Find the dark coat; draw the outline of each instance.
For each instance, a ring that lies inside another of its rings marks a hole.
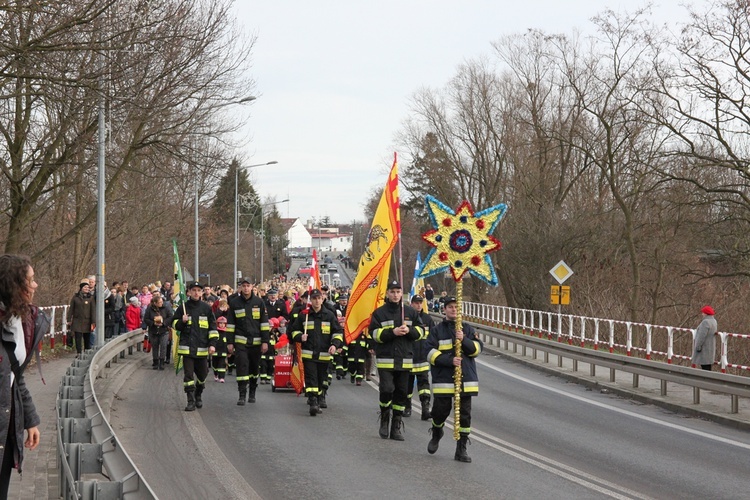
[[[168,333],[169,331],[169,325],[171,324],[173,316],[173,312],[171,308],[165,304],[161,308],[151,305],[147,308],[144,314],[143,321],[146,325],[149,338]],[[162,316],[163,321],[161,325],[156,325],[154,322],[154,318],[158,315]]]
[[[456,368],[453,366],[455,334],[455,321],[445,319],[431,329],[426,341],[426,347],[428,351],[428,359],[431,365],[432,385],[433,397],[454,397],[454,383],[453,376]],[[461,345],[462,355],[461,361],[462,375],[462,385],[461,389],[462,395],[474,396],[478,394],[479,386],[475,359],[481,352],[483,348],[483,342],[476,336],[475,331],[471,325],[463,323],[462,327],[464,335]]]
[[[253,294],[246,298],[239,293],[229,298],[228,302],[229,308],[227,331],[227,344],[235,344],[260,347],[262,343],[268,344],[270,340],[270,331],[266,306],[262,299]]]
[[[43,337],[49,330],[50,323],[46,315],[33,306],[32,313],[35,317],[33,337],[31,348],[27,347],[26,358],[18,361],[12,367],[9,352],[13,352],[15,348],[13,333],[6,328],[3,322],[2,327],[0,349],[0,407],[9,411],[0,411],[0,442],[6,443],[8,430],[10,429],[11,403],[12,397],[14,408],[14,414],[13,429],[15,433],[16,447],[14,451],[18,471],[22,473],[22,467],[24,444],[24,430],[40,425],[40,419],[37,413],[30,393],[25,385],[24,371],[36,349]],[[11,370],[13,371],[15,379],[11,388],[10,379]]]
[[[422,323],[417,312],[411,307],[403,304],[403,322],[402,317],[401,304],[386,301],[386,303],[374,311],[368,328],[374,343],[374,347],[378,369],[401,371],[408,371],[412,369],[413,365],[414,342],[423,336]],[[393,329],[403,324],[407,325],[410,329],[405,336],[397,336],[393,333]]]
[[[198,358],[207,358],[210,345],[216,348],[219,338],[215,317],[210,305],[205,302],[189,299],[174,312],[173,321],[173,326],[179,333],[178,354],[180,355]],[[183,314],[187,314],[188,322],[183,322]]]
[[[302,359],[308,359],[318,362],[329,363],[333,357],[327,352],[332,344],[338,349],[344,346],[343,331],[335,314],[322,305],[317,313],[310,307],[309,314],[299,313],[292,325],[291,331],[292,341],[301,343]],[[301,338],[305,331],[308,335],[307,340],[303,342]]]
[[[85,295],[81,292],[77,292],[71,300],[68,312],[68,323],[71,325],[70,328],[73,332],[80,332],[84,333],[91,332],[91,325],[96,322],[96,309],[94,296],[90,294]]]

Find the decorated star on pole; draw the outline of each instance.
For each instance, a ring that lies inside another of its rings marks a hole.
[[[497,276],[488,253],[500,249],[501,243],[491,235],[507,210],[507,204],[498,204],[475,214],[468,201],[463,201],[455,212],[437,199],[428,195],[425,199],[433,229],[423,234],[422,238],[433,247],[421,267],[418,274],[421,278],[444,272],[450,268],[454,280],[459,282],[467,271],[493,286],[497,286]]]

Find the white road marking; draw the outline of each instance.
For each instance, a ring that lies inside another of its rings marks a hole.
[[[750,450],[750,445],[725,438],[701,431],[693,429],[680,425],[639,414],[631,411],[619,408],[581,396],[574,394],[530,380],[506,370],[493,366],[485,361],[477,359],[477,363],[496,372],[515,379],[521,382],[585,403],[625,415],[676,430],[740,448]]]

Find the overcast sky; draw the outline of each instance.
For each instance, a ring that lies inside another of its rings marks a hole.
[[[395,152],[395,136],[408,114],[410,97],[422,87],[441,88],[454,76],[460,63],[492,54],[491,43],[501,36],[536,28],[555,33],[592,30],[589,19],[606,8],[632,10],[645,4],[639,1],[593,0],[528,0],[520,2],[493,0],[379,0],[370,2],[347,0],[313,2],[297,0],[262,1],[236,0],[238,26],[249,35],[257,35],[251,74],[257,83],[257,100],[243,110],[250,117],[243,133],[252,139],[241,153],[251,164],[277,160],[278,165],[252,169],[251,178],[261,197],[275,196],[277,200],[291,200],[278,206],[283,216],[307,218],[327,216],[339,224],[364,219],[363,204],[374,188],[382,189]],[[680,0],[663,0],[654,6],[654,18],[665,22],[686,17]]]

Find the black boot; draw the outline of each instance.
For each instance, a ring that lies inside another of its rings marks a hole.
[[[327,392],[327,388],[322,391],[318,397],[318,404],[320,408],[327,408],[326,396]]]
[[[456,447],[456,451],[454,457],[455,460],[460,461],[466,463],[471,463],[471,459],[467,453],[467,445],[470,444],[469,437],[469,433],[460,433],[460,437]]]
[[[158,362],[156,359],[152,361],[152,368],[153,370],[157,370],[158,368]]]
[[[310,416],[316,416],[319,412],[320,414],[320,409],[318,405],[317,397],[310,395],[312,396],[308,396],[308,405],[310,406],[309,411]]]
[[[439,440],[443,437],[444,433],[444,427],[437,427],[433,425],[430,429],[432,436],[428,444],[427,450],[429,454],[434,454],[437,450],[439,446]]]
[[[382,439],[388,439],[389,435],[389,431],[390,423],[391,412],[390,408],[381,408],[380,419],[380,423],[379,434]]]
[[[255,394],[256,396],[256,388],[258,387],[251,387],[249,388],[248,397],[248,402],[251,403],[255,403],[256,401]]]
[[[409,398],[406,403],[403,413],[403,417],[410,417],[412,414],[412,402],[411,398]]]
[[[164,370],[164,362],[163,360],[159,360],[158,365],[158,370]]]
[[[394,415],[391,423],[390,434],[390,439],[400,441],[404,441],[404,437],[402,433],[403,426],[402,415]]]
[[[239,389],[239,398],[237,402],[237,405],[243,406],[246,404],[247,394],[247,390],[246,388],[243,388]]]
[[[430,399],[429,395],[420,395],[421,409],[421,420],[425,421],[431,419],[431,412]]]
[[[202,399],[202,394],[204,387],[203,385],[198,385],[196,386],[195,397],[195,407],[198,408],[202,408],[203,404]]]
[[[185,407],[185,411],[194,411],[196,408],[194,393],[192,391],[186,393],[187,397],[187,406]]]

